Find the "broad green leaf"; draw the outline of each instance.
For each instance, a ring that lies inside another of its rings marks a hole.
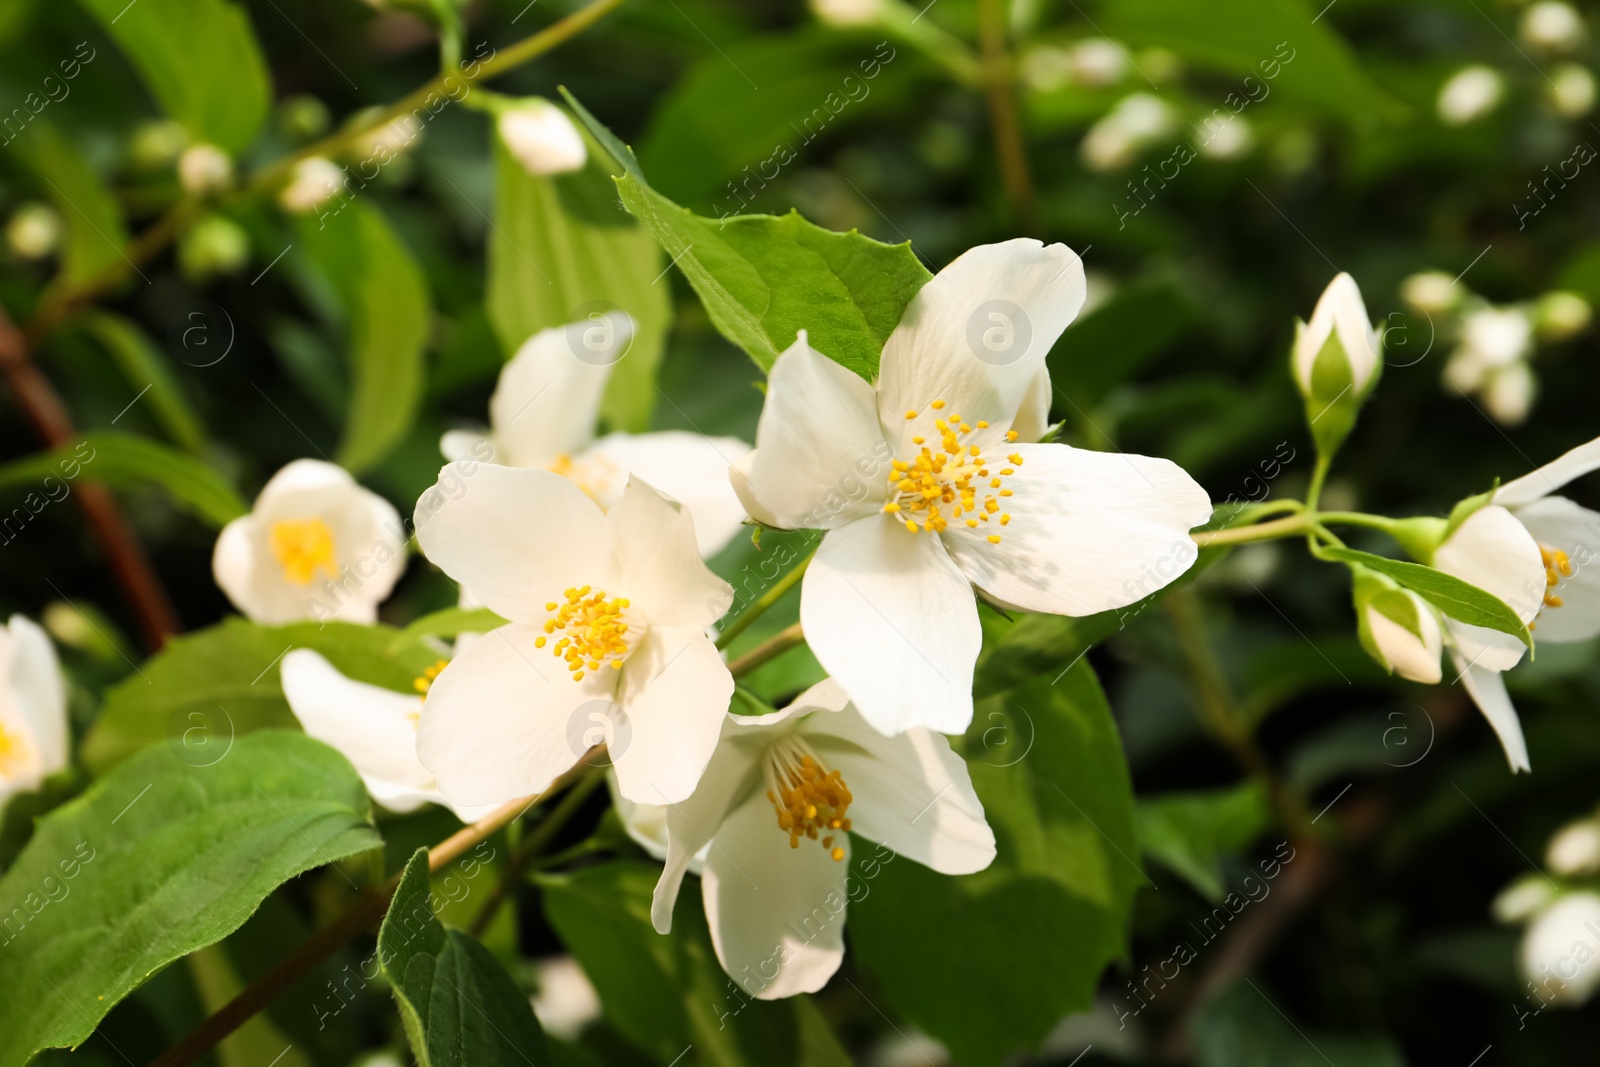
[[[1306,1030],[1294,1022],[1262,990],[1261,983],[1244,980],[1230,986],[1202,1004],[1196,1012],[1191,1029],[1199,1067],[1325,1067],[1333,1063],[1341,1067],[1404,1067],[1406,1059],[1395,1043],[1388,1038],[1329,1034]]]
[[[283,655],[292,648],[314,648],[350,678],[404,692],[413,692],[412,681],[439,657],[417,638],[404,638],[393,628],[338,622],[308,622],[269,628],[232,617],[216,626],[174,639],[137,671],[107,691],[100,713],[83,745],[84,762],[93,770],[101,770],[146,746],[164,741],[195,764],[217,759],[235,737],[265,728],[299,728],[282,692],[278,670]]]
[[[1201,792],[1163,794],[1138,798],[1136,809],[1140,843],[1145,853],[1184,878],[1203,896],[1212,901],[1222,900],[1225,892],[1220,858],[1243,850],[1268,827],[1271,815],[1265,790],[1258,783],[1247,783],[1227,789]]]
[[[94,783],[85,794],[40,819],[35,836],[0,883],[0,934],[7,950],[7,988],[28,994],[0,997],[0,1064],[20,1065],[41,1048],[76,1046],[90,1036],[99,1020],[127,994],[173,960],[224,937],[241,925],[273,889],[304,871],[380,847],[364,787],[350,764],[331,748],[302,735],[273,731],[238,739],[224,757],[208,766],[195,766],[164,746],[146,751]]]
[[[129,241],[121,210],[116,200],[72,144],[48,120],[36,119],[27,128],[25,137],[17,137],[12,146],[38,180],[40,192],[52,202],[66,229],[59,273],[52,283],[52,288],[73,287],[124,261],[124,251]]]
[[[807,996],[769,1002],[748,998],[721,968],[713,952],[699,891],[690,885],[679,896],[670,937],[657,934],[650,923],[650,898],[661,868],[621,860],[571,873],[540,876],[546,917],[597,988],[608,1021],[629,1040],[664,1064],[671,1062],[693,1044],[700,1063],[734,1067],[843,1067],[850,1061]]]
[[[1203,5],[1181,0],[1106,0],[1100,7],[1099,25],[1105,33],[1134,45],[1164,47],[1199,66],[1241,76],[1240,83],[1216,103],[1222,114],[1243,110],[1276,94],[1354,122],[1379,117],[1393,121],[1404,116],[1407,109],[1367,76],[1348,45],[1327,20],[1318,21],[1320,5],[1301,0],[1217,0]]]
[[[488,1067],[550,1063],[545,1040],[528,999],[489,951],[466,933],[444,927],[436,918],[432,904],[427,849],[419,849],[408,862],[379,933],[378,960],[394,991],[411,1046],[421,1067]]]
[[[272,94],[266,65],[243,6],[225,0],[80,0],[125,52],[162,108],[187,129],[193,140],[212,143],[235,155],[250,145],[266,117]]]
[[[1112,715],[1090,666],[1080,660],[1053,683],[1047,674],[981,703],[962,747],[986,815],[996,834],[998,857],[987,870],[960,878],[946,877],[890,852],[872,876],[858,873],[870,890],[851,904],[849,926],[858,962],[875,977],[898,1012],[950,1047],[955,1061],[977,1067],[997,1066],[1015,1052],[1035,1048],[1064,1015],[1089,1009],[1103,968],[1124,951],[1134,892],[1144,884],[1129,775]],[[858,857],[873,856],[873,845],[856,848]]]
[[[24,503],[33,511],[33,498],[64,498],[77,478],[117,488],[160,488],[175,504],[206,524],[219,528],[249,509],[229,482],[200,459],[147,439],[114,431],[97,431],[85,435],[77,441],[0,467],[0,496],[15,496],[18,489],[28,490]]]
[[[1515,636],[1531,649],[1533,645],[1531,634],[1510,606],[1478,587],[1433,568],[1420,564],[1395,560],[1356,550],[1334,547],[1321,550],[1327,558],[1361,564],[1388,576],[1419,595],[1449,617],[1464,623],[1485,627]]]
[[[470,608],[454,607],[432,612],[413,621],[396,634],[391,643],[391,647],[398,650],[422,637],[435,637],[452,639],[464,633],[483,633],[506,624],[507,620],[485,608]]]
[[[86,319],[84,325],[88,332],[103,345],[134,390],[144,391],[155,416],[175,443],[192,452],[200,452],[204,445],[202,423],[191,409],[169,367],[167,359],[133,320],[110,312],[96,312]]]
[[[578,172],[550,177],[531,176],[495,136],[496,221],[488,236],[488,310],[503,349],[508,358],[533,332],[569,323],[615,306],[630,314],[636,325],[634,339],[612,372],[602,403],[602,415],[611,427],[636,432],[647,429],[656,397],[655,379],[671,317],[670,284],[663,274],[666,266],[655,239],[619,207],[605,153],[591,149],[587,166]]]
[[[853,232],[840,234],[820,228],[793,212],[785,216],[733,215],[716,220],[693,214],[650,188],[630,151],[567,93],[566,98],[582,121],[626,172],[615,180],[625,207],[645,225],[694,287],[718,332],[748,353],[764,370],[806,329],[812,347],[870,381],[875,378],[883,344],[898,323],[906,305],[931,276],[907,244],[886,245]]]
[[[347,319],[351,383],[350,411],[336,461],[357,474],[381,461],[409,430],[421,397],[424,349],[433,312],[421,269],[379,210],[362,200],[342,200],[338,209],[299,218],[298,241],[317,270],[337,293]]]

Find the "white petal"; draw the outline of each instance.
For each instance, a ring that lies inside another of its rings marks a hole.
[[[625,661],[617,700],[627,718],[629,737],[615,741],[611,753],[622,795],[638,803],[671,804],[685,800],[694,790],[715,749],[734,687],[733,679],[714,644],[698,627],[652,627]]]
[[[462,586],[478,602],[509,619],[542,622],[548,614],[544,606],[565,588],[590,584],[610,569],[610,537],[603,512],[571,481],[548,471],[459,462],[443,466],[438,481],[418,499],[415,516],[416,535],[427,558]]]
[[[686,507],[668,500],[638,477],[631,477],[621,499],[605,517],[614,551],[613,570],[617,588],[610,595],[628,598],[652,626],[682,626],[702,630],[726,613],[732,601],[733,589],[704,565],[698,548],[692,516]]]
[[[801,620],[809,643],[820,664],[847,690],[864,717],[880,732],[891,735],[919,725],[946,733],[963,733],[972,718],[971,674],[983,638],[971,587],[936,535],[912,534],[885,516],[873,515],[826,534],[802,582]]]
[[[1407,590],[1403,592],[1413,603],[1421,632],[1420,636],[1370,606],[1366,610],[1366,621],[1374,642],[1394,671],[1404,678],[1426,684],[1437,684],[1441,679],[1442,635],[1438,621],[1432,610],[1419,596]]]
[[[1026,610],[1081,616],[1128,605],[1167,585],[1187,570],[1199,552],[1188,531],[1208,520],[1212,508],[1206,492],[1183,470],[1166,459],[1078,449],[1059,444],[1008,446],[1025,461],[1020,466],[993,460],[989,467],[1015,471],[1001,480],[1015,495],[999,500],[1002,514],[1011,514],[1011,521],[1002,528],[994,518],[972,530],[959,518],[941,535],[958,565],[979,588],[999,602]],[[998,545],[987,541],[992,534],[1002,538]]]
[[[514,623],[490,632],[453,660],[434,682],[425,701],[418,734],[417,753],[422,765],[436,774],[441,792],[454,805],[492,805],[540,792],[588,751],[596,724],[602,722],[612,705],[616,680],[609,671],[593,672],[577,683],[562,662],[533,643],[542,632],[538,628]]]
[[[1526,652],[1526,646],[1517,638],[1493,629],[1471,625],[1446,617],[1444,621],[1449,646],[1462,655],[1465,661],[1485,670],[1505,672],[1518,664]]]
[[[850,702],[850,696],[835,679],[825,678],[800,694],[786,707],[776,712],[757,715],[747,715],[730,712],[729,717],[735,725],[727,731],[733,737],[754,736],[753,730],[768,731],[777,724],[814,711],[842,712]]]
[[[1372,328],[1358,286],[1349,274],[1340,272],[1328,285],[1319,299],[1309,322],[1296,339],[1293,355],[1295,375],[1302,384],[1308,386],[1315,361],[1330,335],[1336,333],[1348,360],[1354,389],[1360,393],[1376,368],[1379,341]]]
[[[893,849],[897,853],[949,876],[984,870],[995,857],[995,840],[973,788],[966,765],[943,736],[922,728],[887,738],[873,730],[853,707],[836,714],[815,714],[800,726],[824,766],[840,772],[854,798],[849,810],[853,832]]]
[[[773,807],[759,796],[737,807],[721,826],[702,875],[702,891],[714,949],[723,968],[748,995],[767,1001],[821,989],[842,963],[850,844],[848,836],[841,838],[846,858],[837,862],[817,844],[803,839],[799,848],[790,848],[788,835],[778,828]]]
[[[684,505],[693,519],[700,554],[707,559],[725,546],[741,530],[746,513],[730,483],[728,470],[751,452],[750,446],[737,438],[704,436],[682,430],[639,434],[615,433],[599,440],[574,459],[572,475],[605,509],[619,501],[629,475],[636,475],[666,496]]]
[[[937,413],[929,405],[941,399],[970,423],[985,419],[997,434],[1011,426],[1052,345],[1082,307],[1087,288],[1078,254],[1060,243],[1046,246],[1032,239],[1017,239],[970,249],[942,270],[914,296],[884,347],[880,366],[878,415],[898,456],[913,453],[912,434],[929,434]],[[918,411],[920,418],[907,421],[905,412]]]
[[[1508,696],[1501,672],[1468,664],[1460,654],[1453,651],[1452,655],[1462,683],[1499,738],[1513,772],[1532,770],[1518,715]]]
[[[1011,427],[1017,434],[1017,443],[1037,443],[1049,427],[1049,413],[1053,397],[1053,387],[1047,367],[1041,367],[1024,396]]]
[[[618,790],[614,769],[608,768],[606,774],[607,786],[613,808],[626,833],[654,859],[664,862],[668,853],[668,807],[664,805],[635,803],[622,796]]]
[[[65,683],[53,645],[43,629],[23,615],[12,615],[7,626],[9,642],[9,685],[17,711],[31,736],[31,741],[36,750],[41,776],[47,776],[64,768],[68,762],[69,735]]]
[[[308,735],[335,748],[351,762],[363,777],[414,790],[432,790],[436,784],[433,774],[424,767],[416,755],[417,721],[424,703],[420,694],[404,694],[347,678],[314,649],[294,649],[283,656],[280,670],[283,690],[291,709]]]
[[[730,739],[725,731],[724,742],[718,745],[695,790],[686,800],[672,805],[667,809],[668,850],[663,871],[654,892],[652,904],[652,924],[658,932],[665,934],[671,931],[673,911],[685,872],[690,869],[694,857],[705,854],[732,809],[751,795],[759,796],[761,778],[758,762],[764,752],[764,743],[757,738],[742,742]]]
[[[1571,642],[1586,640],[1600,633],[1600,514],[1583,507],[1564,497],[1550,496],[1515,510],[1514,514],[1540,545],[1567,553],[1573,573],[1550,591],[1561,600],[1561,607],[1545,607],[1538,616],[1536,634],[1538,641]]]
[[[299,459],[284,466],[266,483],[257,498],[253,510],[277,517],[291,517],[296,514],[314,514],[335,506],[357,485],[351,475],[338,465],[319,460]]]
[[[803,332],[796,342],[778,357],[769,374],[767,392],[757,429],[756,450],[740,468],[747,482],[740,495],[756,499],[751,515],[772,517],[773,524],[786,528],[835,528],[879,509],[886,495],[890,453],[878,424],[873,389],[864,380],[810,347]]]
[[[1587,888],[1561,896],[1536,916],[1527,928],[1518,952],[1521,970],[1541,1004],[1548,1002],[1574,1008],[1591,999],[1600,983],[1600,968],[1593,960],[1600,949],[1600,895]]]
[[[1514,508],[1530,503],[1561,488],[1578,477],[1600,468],[1600,438],[1596,438],[1565,453],[1556,459],[1523,476],[1501,486],[1493,498],[1495,503]]]
[[[452,430],[442,434],[440,441],[440,451],[446,461],[453,462],[457,460],[474,459],[484,462],[496,462],[495,451],[492,439],[488,434],[479,431],[461,430]]]
[[[502,370],[488,409],[499,462],[518,467],[545,467],[560,455],[574,453],[591,442],[603,393],[616,360],[606,357],[596,359],[582,343],[586,331],[597,329],[608,331],[607,343],[625,346],[633,331],[632,319],[617,311],[598,323],[583,322],[542,330],[526,340]]]
[[[228,522],[219,535],[213,551],[212,569],[215,582],[238,610],[253,621],[261,621],[260,614],[263,606],[254,595],[255,560],[253,546],[256,521],[252,515],[246,514]]]
[[[1544,565],[1537,544],[1527,530],[1505,507],[1492,504],[1479,509],[1467,518],[1435,552],[1433,563],[1438,569],[1485,590],[1510,606],[1525,623],[1533,620],[1538,613],[1546,590]]]

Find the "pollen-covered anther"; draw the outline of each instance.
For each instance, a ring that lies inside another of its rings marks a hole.
[[[925,532],[939,533],[948,528],[952,520],[960,520],[971,530],[988,523],[999,510],[998,498],[1012,495],[1012,490],[1003,488],[1003,478],[1013,475],[1023,458],[1013,451],[1007,458],[1013,466],[991,471],[996,464],[985,458],[979,445],[962,440],[976,430],[987,430],[989,425],[985,420],[970,424],[954,411],[933,421],[938,447],[927,445],[925,436],[917,435],[910,440],[919,448],[911,458],[893,460],[889,474],[889,498],[882,510],[912,533]],[[942,412],[947,403],[935,399],[929,407]],[[1000,534],[986,534],[986,542],[1000,544]],[[917,418],[918,412],[907,410],[907,419]],[[1016,440],[1015,432],[1009,432],[1006,440]]]
[[[768,752],[763,770],[768,788],[765,794],[776,812],[778,829],[788,835],[791,848],[798,848],[802,838],[817,839],[835,862],[844,859],[844,848],[835,845],[835,835],[850,832],[851,822],[847,813],[853,797],[839,770],[825,770],[804,741],[792,735],[775,742]]]
[[[419,694],[427,695],[433,683],[448,664],[448,660],[442,658],[424,670],[424,672],[413,680],[413,686]]]
[[[1553,592],[1563,579],[1573,577],[1574,569],[1569,556],[1566,552],[1540,544],[1541,557],[1546,571],[1546,589],[1543,599],[1544,606],[1555,608],[1561,607],[1564,600]]]
[[[608,598],[606,593],[586,586],[564,590],[564,601],[550,601],[544,607],[552,614],[543,625],[544,635],[535,639],[535,647],[545,648],[551,637],[557,637],[551,649],[554,655],[565,662],[575,681],[581,681],[587,672],[600,670],[604,665],[618,670],[629,652],[632,626],[628,617],[629,600],[625,598]]]
[[[339,578],[339,569],[335,563],[335,550],[333,534],[327,524],[318,518],[278,520],[271,525],[269,533],[269,546],[287,581],[301,585],[309,585],[320,570],[330,579]]]

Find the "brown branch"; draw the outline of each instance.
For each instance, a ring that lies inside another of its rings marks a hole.
[[[132,609],[145,642],[151,650],[158,650],[169,636],[181,630],[178,618],[168,595],[108,489],[96,484],[79,485],[76,495],[121,590]],[[77,438],[77,432],[58,394],[30,357],[28,343],[4,310],[0,307],[0,370],[37,437],[48,447],[62,446]]]

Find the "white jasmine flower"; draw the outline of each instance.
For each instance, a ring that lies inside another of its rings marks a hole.
[[[1115,84],[1127,75],[1130,65],[1122,46],[1116,42],[1105,38],[1086,38],[1071,45],[1067,51],[1067,64],[1070,75],[1077,84],[1089,88],[1102,88]]]
[[[1593,74],[1584,66],[1577,63],[1564,63],[1557,66],[1552,73],[1548,90],[1551,102],[1559,114],[1568,118],[1578,118],[1589,113],[1593,108],[1596,96],[1596,84]]]
[[[1466,125],[1490,113],[1500,102],[1504,89],[1503,79],[1497,71],[1486,66],[1477,65],[1464,68],[1451,77],[1440,90],[1437,102],[1438,115],[1443,123],[1454,126]]]
[[[438,789],[435,776],[422,765],[416,754],[418,725],[427,690],[445,663],[444,659],[415,680],[413,693],[403,693],[350,679],[314,650],[302,648],[286,652],[280,666],[282,687],[291,709],[308,735],[335,748],[354,765],[374,802],[395,813],[411,813],[426,802],[448,806],[465,823],[471,823],[492,811],[494,806],[458,807],[448,803]]]
[[[1519,426],[1525,421],[1532,407],[1538,392],[1537,377],[1528,361],[1519,361],[1491,372],[1483,386],[1481,396],[1488,414],[1498,423],[1505,426]]]
[[[263,488],[250,513],[230,522],[219,535],[213,555],[214,578],[236,607],[255,623],[280,624],[310,618],[372,623],[378,606],[388,595],[406,566],[406,534],[395,508],[376,494],[359,486],[345,470],[329,462],[301,459],[284,466]]]
[[[1374,644],[1391,670],[1404,678],[1426,684],[1437,684],[1441,679],[1442,631],[1434,612],[1422,598],[1407,590],[1393,590],[1393,596],[1404,599],[1415,614],[1415,628],[1394,620],[1373,602],[1364,607],[1366,623]]]
[[[565,1042],[574,1042],[586,1027],[601,1016],[601,1006],[598,993],[577,960],[567,954],[535,961],[537,991],[532,998],[533,1010],[544,1030]]]
[[[734,484],[751,516],[772,527],[827,530],[802,583],[801,619],[811,649],[876,729],[892,734],[917,725],[959,734],[972,717],[971,678],[981,636],[973,585],[994,603],[1020,610],[1083,615],[1127,605],[1157,590],[1185,571],[1197,554],[1187,531],[1211,515],[1207,494],[1169,460],[1032,443],[1044,432],[1051,392],[1044,355],[1083,303],[1085,284],[1080,259],[1068,248],[1021,239],[972,249],[950,264],[915,295],[884,347],[876,387],[811,348],[803,334],[772,366],[755,449],[733,472]]]
[[[622,795],[640,803],[673,803],[689,795],[711,755],[734,687],[731,675],[705,630],[731,605],[732,589],[701,563],[690,514],[635,477],[606,513],[573,482],[551,472],[483,464],[463,479],[448,466],[418,504],[415,529],[423,551],[475,600],[511,621],[462,650],[430,687],[419,728],[418,755],[453,804],[491,804],[542,791],[599,740],[607,741]]]
[[[608,767],[606,779],[614,811],[628,836],[656,860],[664,861],[668,854],[668,805],[636,803],[623,796],[618,788],[614,770]],[[704,847],[691,858],[688,869],[691,873],[699,875],[708,849]]]
[[[872,729],[850,704],[843,688],[831,679],[811,688],[782,712],[761,716],[728,715],[714,758],[693,795],[669,808],[669,854],[654,896],[652,919],[658,932],[670,933],[674,905],[692,854],[710,845],[702,877],[702,896],[715,950],[724,970],[752,997],[770,1000],[821,989],[842,962],[851,833],[944,874],[967,874],[986,868],[995,856],[995,842],[963,761],[939,734],[918,728],[889,739]]]
[[[1533,983],[1540,999],[1564,1006],[1575,1007],[1587,1001],[1600,985],[1600,894],[1586,890],[1564,894],[1533,918],[1524,934],[1519,953],[1519,963],[1526,978]]]
[[[1503,366],[1524,358],[1530,353],[1532,338],[1532,323],[1525,311],[1515,307],[1484,307],[1468,313],[1463,317],[1461,343],[1475,352],[1491,367]]]
[[[1313,391],[1313,370],[1330,338],[1335,338],[1343,354],[1352,393],[1360,397],[1378,370],[1381,334],[1370,322],[1359,288],[1349,273],[1340,272],[1325,288],[1308,323],[1298,325],[1292,352],[1292,365],[1295,377],[1303,393],[1309,396]]]
[[[224,151],[212,144],[200,143],[186,148],[178,158],[177,170],[183,190],[193,196],[206,196],[226,189],[232,180],[233,172],[232,160]]]
[[[587,161],[587,150],[582,135],[563,109],[541,98],[528,98],[502,111],[497,118],[497,131],[510,152],[529,173],[537,177],[580,170]]]
[[[11,615],[7,625],[0,629],[0,812],[12,795],[37,790],[49,776],[67,767],[69,738],[65,682],[53,647],[46,633],[36,624],[21,615]]]
[[[1587,36],[1587,28],[1580,13],[1570,5],[1559,0],[1542,0],[1525,9],[1519,24],[1519,32],[1524,41],[1536,48],[1551,52],[1572,52],[1583,44]]]
[[[1253,146],[1254,137],[1251,125],[1242,115],[1233,115],[1219,126],[1212,128],[1207,126],[1205,138],[1195,142],[1200,154],[1215,160],[1224,161],[1237,158],[1245,154]]]
[[[58,248],[63,230],[61,218],[55,211],[43,203],[31,202],[21,205],[8,221],[6,230],[7,242],[12,251],[21,258],[36,260],[49,256]]]
[[[1600,825],[1592,819],[1581,819],[1565,825],[1548,842],[1546,852],[1546,865],[1557,874],[1566,877],[1586,877],[1600,872]]]
[[[1135,93],[1123,99],[1110,112],[1091,127],[1080,146],[1080,154],[1085,165],[1094,171],[1105,171],[1126,167],[1147,146],[1174,131],[1177,125],[1177,113],[1170,104],[1149,93]]]
[[[342,169],[330,160],[320,157],[308,157],[297,162],[292,169],[289,183],[279,192],[278,201],[283,210],[300,214],[310,213],[342,192],[347,181]]]
[[[584,321],[541,331],[526,341],[502,371],[490,404],[489,434],[455,431],[445,434],[440,447],[446,458],[489,457],[502,465],[550,469],[571,479],[604,509],[618,502],[630,475],[637,475],[690,510],[702,553],[709,558],[738,534],[746,512],[728,482],[728,468],[746,457],[750,447],[734,437],[707,437],[679,430],[634,435],[618,431],[596,441],[594,431],[606,382],[631,341],[634,322],[623,312],[613,312]]]

